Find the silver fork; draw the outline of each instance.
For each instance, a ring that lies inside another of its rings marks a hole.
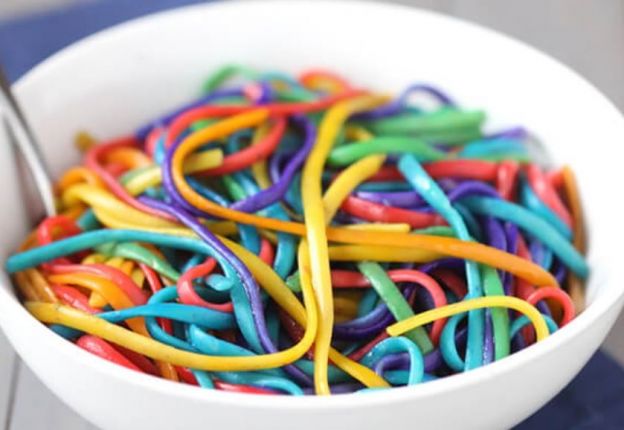
[[[36,140],[16,99],[13,94],[9,83],[3,70],[0,65],[0,116],[2,117],[9,141],[18,151],[26,162],[27,169],[32,177],[43,207],[47,216],[57,215],[50,173],[42,154],[41,148]],[[9,396],[4,426],[7,430],[11,425],[21,363],[19,358],[15,353],[13,362],[11,378],[9,388]]]
[[[15,146],[23,157],[34,182],[46,213],[46,215],[51,216],[56,214],[56,209],[51,177],[46,163],[42,155],[41,147],[36,140],[16,99],[13,94],[9,83],[1,66],[0,67],[0,106],[4,115],[4,120],[9,135],[9,139]]]

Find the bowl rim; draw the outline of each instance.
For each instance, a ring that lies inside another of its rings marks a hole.
[[[0,288],[0,304],[6,311],[5,318],[0,318],[1,323],[12,318],[46,342],[46,346],[58,349],[62,354],[71,355],[83,366],[89,366],[107,376],[142,388],[157,391],[162,395],[175,396],[191,400],[273,410],[286,407],[299,410],[318,409],[326,410],[372,405],[376,406],[437,395],[480,383],[485,379],[495,378],[518,366],[527,365],[532,361],[565,344],[614,307],[620,305],[624,296],[624,285],[618,290],[611,288],[609,293],[599,297],[568,325],[545,340],[501,360],[471,371],[410,387],[399,387],[388,390],[373,391],[364,395],[336,395],[329,400],[324,396],[254,396],[237,393],[199,389],[195,387],[137,373],[101,359],[78,348],[53,333],[29,314],[16,297],[7,290]],[[262,2],[237,0],[233,1],[190,5],[141,16],[101,30],[77,41],[48,57],[22,76],[13,86],[18,95],[55,67],[60,66],[71,57],[89,49],[91,44],[122,36],[129,31],[135,31],[143,26],[154,26],[161,20],[168,20],[174,17],[181,19],[200,10],[247,7],[291,9],[296,3],[285,0],[266,0]],[[576,80],[578,84],[590,89],[594,97],[599,98],[616,114],[624,130],[624,118],[611,101],[592,84],[566,65],[524,42],[480,25],[440,13],[400,4],[390,4],[360,0],[305,0],[297,2],[295,7],[321,8],[368,8],[371,14],[376,11],[420,15],[424,18],[452,25],[462,32],[480,33],[487,37],[496,38],[505,43],[510,49],[521,50]],[[614,264],[607,275],[613,283]]]

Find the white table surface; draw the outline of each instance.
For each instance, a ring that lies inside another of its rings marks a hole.
[[[501,31],[527,42],[549,53],[571,66],[589,79],[611,98],[624,111],[624,0],[535,0],[513,1],[487,0],[399,0],[397,2],[435,10],[482,24]],[[4,429],[19,430],[41,429],[88,430],[96,428],[72,411],[42,385],[29,369],[22,365],[15,366],[13,352],[0,331],[0,422]],[[48,9],[80,0],[0,0],[0,17],[33,11],[42,8]],[[624,318],[621,318],[605,343],[605,348],[624,365]]]

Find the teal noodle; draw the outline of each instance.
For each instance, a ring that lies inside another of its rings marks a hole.
[[[518,334],[520,330],[527,326],[531,326],[531,322],[526,316],[522,315],[513,321],[510,328],[510,337],[513,338]],[[557,331],[559,328],[556,322],[548,315],[542,314],[542,316],[546,322],[550,333],[551,334]]]
[[[407,181],[435,211],[441,215],[453,229],[459,239],[467,241],[472,240],[461,214],[452,206],[448,198],[435,181],[431,178],[413,155],[408,154],[400,157],[398,164],[398,168]],[[484,320],[485,312],[481,310],[470,311],[468,317],[468,344],[466,354],[465,371],[479,367],[483,364],[482,354],[484,343]],[[483,292],[478,265],[470,260],[465,261],[468,290],[468,297],[475,298],[483,296]]]
[[[273,264],[274,271],[284,280],[292,270],[295,262],[296,240],[292,235],[281,232],[277,232],[278,242],[275,255],[275,260]],[[253,180],[243,173],[237,172],[233,176],[243,188],[248,196],[258,193],[261,190]],[[289,217],[279,203],[275,203],[260,211],[260,215],[284,221],[290,221]]]
[[[487,215],[517,224],[520,228],[528,232],[538,238],[546,246],[551,249],[556,256],[569,268],[578,276],[583,279],[587,278],[589,270],[587,263],[579,252],[553,227],[547,222],[527,209],[515,204],[499,199],[481,196],[472,196],[463,198],[459,201],[473,212],[478,214]]]
[[[458,155],[460,158],[483,159],[494,159],[501,160],[514,158],[516,157],[522,160],[528,159],[529,155],[526,146],[520,140],[507,137],[498,137],[491,139],[485,139],[473,141],[468,143],[459,151]]]
[[[206,255],[219,259],[210,246],[201,240],[197,239],[139,230],[123,229],[103,229],[105,230],[88,231],[76,236],[65,238],[40,247],[35,248],[12,255],[6,260],[5,267],[9,273],[13,273],[34,267],[47,261],[66,256],[106,244],[113,246],[117,243],[138,242],[150,243],[157,246],[166,246],[182,250]],[[224,271],[230,265],[224,264]]]
[[[524,207],[544,219],[564,237],[570,241],[572,238],[572,231],[534,192],[525,180],[521,180],[519,190],[520,190],[519,197],[520,201]]]
[[[368,353],[362,358],[361,363],[366,366],[372,368],[380,359],[389,354],[393,354],[403,352],[407,352],[410,358],[410,367],[407,382],[408,385],[414,385],[419,383],[423,380],[424,372],[424,361],[422,353],[416,344],[409,339],[401,336],[386,339],[380,342]]]
[[[235,328],[233,315],[203,307],[174,303],[154,303],[152,304],[137,306],[98,314],[97,316],[111,323],[118,323],[131,318],[142,317],[157,317],[175,320],[181,322],[188,324],[193,324],[206,329],[221,330]]]
[[[462,319],[466,317],[465,313],[453,316],[448,319],[440,337],[439,347],[443,360],[449,367],[455,371],[460,372],[465,368],[465,362],[458,353],[455,338],[455,334],[458,326]]]

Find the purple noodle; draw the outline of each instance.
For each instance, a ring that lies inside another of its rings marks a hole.
[[[523,139],[528,137],[528,132],[525,127],[519,126],[506,129],[493,133],[484,136],[485,139],[504,138],[508,138]]]
[[[508,222],[504,222],[504,226],[507,238],[507,246],[508,244],[507,252],[515,255],[517,251],[518,243],[519,229],[516,224]],[[511,295],[513,287],[513,276],[506,272],[503,278],[503,284],[504,290],[506,295]]]
[[[282,174],[281,171],[281,167],[285,160],[295,155],[297,151],[285,151],[283,152],[277,152],[273,154],[269,161],[269,174],[270,178],[273,183],[279,182]]]
[[[364,199],[376,203],[402,208],[406,208],[426,204],[426,203],[418,193],[414,191],[377,192],[363,191],[356,191],[356,197]]]
[[[484,335],[484,344],[482,354],[483,360],[483,364],[491,363],[494,359],[494,346],[493,325],[491,315],[491,311],[486,308],[484,318],[485,316]]]
[[[142,202],[172,215],[196,233],[201,239],[212,247],[215,253],[220,254],[224,260],[232,266],[237,273],[250,303],[251,311],[255,327],[257,331],[261,346],[269,353],[274,353],[278,351],[277,347],[273,343],[269,336],[260,295],[260,290],[255,280],[247,267],[210,231],[190,214],[180,207],[146,197],[140,197]],[[311,380],[309,376],[293,365],[287,365],[283,369],[302,383],[311,384]]]
[[[559,260],[555,259],[553,263],[554,269],[554,275],[557,281],[560,285],[563,285],[565,281],[567,274],[567,269],[564,264],[562,264]]]
[[[349,382],[336,384],[330,386],[330,392],[333,394],[347,394],[352,393],[361,389],[364,387],[362,384],[355,382]],[[304,394],[308,395],[312,395],[316,394],[315,389],[313,388],[303,388]]]
[[[395,320],[385,304],[380,304],[367,315],[346,322],[340,323],[335,325],[333,334],[335,339],[346,340],[364,340],[373,337],[383,330],[386,326]],[[458,259],[446,258],[448,259],[440,259],[423,265],[417,270],[427,273],[439,268],[460,268],[463,270],[464,264],[462,260]],[[404,297],[408,298],[416,288],[414,284],[408,284],[402,293]]]
[[[472,181],[464,181],[459,184],[452,190],[448,193],[448,197],[451,202],[453,202],[465,197],[476,194],[479,195],[483,195],[491,197],[500,198],[500,196],[494,188],[487,184],[480,182],[470,180]]]
[[[359,114],[353,118],[359,120],[372,120],[382,118],[400,113],[404,108],[407,102],[407,98],[414,92],[421,91],[433,97],[441,104],[445,106],[455,106],[455,104],[449,96],[437,88],[427,84],[413,84],[406,88],[397,99],[377,108],[364,113]]]
[[[298,115],[293,117],[294,123],[304,131],[304,143],[287,164],[278,180],[274,182],[272,186],[242,200],[235,202],[231,207],[232,209],[245,212],[256,212],[276,202],[282,198],[286,192],[294,176],[305,160],[314,144],[316,137],[316,131],[313,123],[304,116]]]
[[[334,325],[333,338],[343,340],[364,340],[375,336],[395,320],[385,304],[381,304],[376,307],[368,314],[362,317],[342,323]]]
[[[445,268],[443,269],[459,270],[463,271],[465,268],[465,264],[463,259],[452,258],[443,258],[426,263],[419,266],[417,269],[428,274],[438,269]]]

